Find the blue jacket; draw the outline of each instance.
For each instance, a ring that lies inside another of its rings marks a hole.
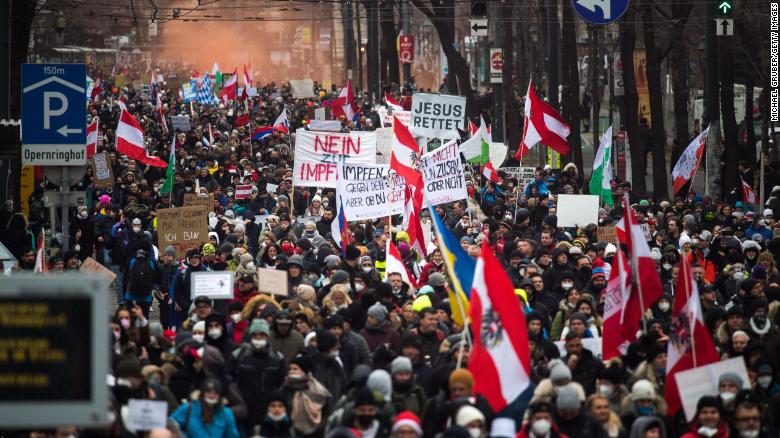
[[[537,189],[537,193],[541,196],[549,196],[549,191],[546,178],[540,182],[535,179],[525,187],[524,192],[525,195],[530,197],[532,195],[531,190],[531,185],[536,185]]]
[[[215,413],[212,424],[203,424],[201,417],[201,401],[197,400],[182,404],[169,418],[175,421],[186,435],[190,437],[229,438],[239,438],[239,434],[237,428],[235,418],[231,410],[226,407],[221,407],[221,412]]]

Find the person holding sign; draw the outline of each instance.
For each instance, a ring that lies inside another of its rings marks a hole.
[[[202,386],[198,399],[183,404],[169,417],[176,422],[181,430],[189,437],[218,438],[239,438],[239,435],[234,415],[230,409],[224,406],[222,398],[222,386],[217,379],[207,379]]]

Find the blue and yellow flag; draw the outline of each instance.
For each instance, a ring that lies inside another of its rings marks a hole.
[[[433,206],[428,205],[432,218],[433,229],[436,235],[439,249],[442,253],[444,263],[447,269],[450,287],[448,292],[453,320],[457,325],[463,325],[469,311],[469,300],[474,273],[476,266],[476,261],[467,254],[461,246],[459,241],[445,225],[435,212]]]

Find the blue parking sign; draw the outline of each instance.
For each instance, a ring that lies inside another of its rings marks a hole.
[[[86,93],[86,66],[82,64],[22,64],[22,160],[24,164],[41,165],[86,165],[86,106],[84,101]]]

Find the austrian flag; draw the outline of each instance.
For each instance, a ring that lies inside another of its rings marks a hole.
[[[542,142],[561,154],[569,153],[569,146],[567,142],[567,138],[571,131],[569,126],[555,109],[536,95],[530,82],[529,84],[524,109],[525,116],[523,136],[516,155],[518,160],[523,158],[537,143]]]

